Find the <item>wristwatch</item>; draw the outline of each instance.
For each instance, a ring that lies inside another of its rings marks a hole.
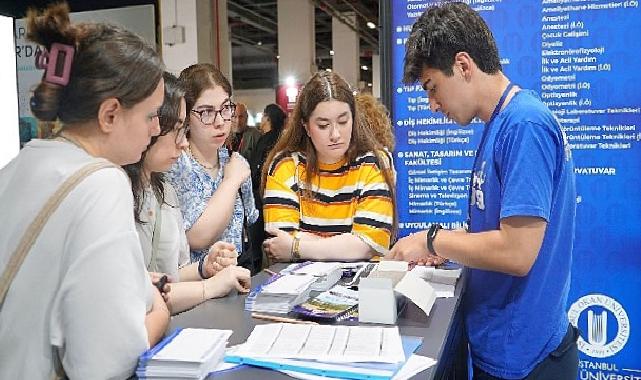
[[[427,233],[426,240],[427,250],[428,248],[429,253],[436,256],[437,254],[434,249],[433,244],[435,238],[439,230],[443,228],[441,224],[436,223],[432,223]]]

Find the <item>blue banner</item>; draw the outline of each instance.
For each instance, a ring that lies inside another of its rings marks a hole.
[[[537,91],[559,120],[572,147],[577,181],[577,226],[573,257],[572,284],[567,306],[570,321],[581,329],[579,380],[641,380],[641,162],[641,12],[638,1],[564,0],[523,1],[511,0],[467,0],[488,23],[498,44],[503,70],[514,84]],[[467,217],[470,171],[482,131],[482,124],[478,121],[466,127],[460,127],[439,114],[430,113],[427,96],[418,84],[407,86],[401,82],[406,41],[414,21],[429,6],[437,1],[413,0],[391,0],[387,41],[391,55],[391,108],[397,143],[395,154],[398,183],[400,235],[404,236],[437,221],[450,229],[462,227]]]

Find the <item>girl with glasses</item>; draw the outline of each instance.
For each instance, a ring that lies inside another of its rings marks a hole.
[[[165,96],[163,104],[159,111],[160,134],[152,139],[149,146],[138,163],[123,167],[130,177],[134,196],[134,213],[147,271],[170,274],[172,278],[171,291],[166,295],[172,313],[177,313],[190,308],[208,299],[224,296],[232,290],[247,291],[249,287],[249,270],[235,266],[237,251],[232,243],[216,242],[210,250],[199,262],[190,264],[188,245],[177,195],[173,186],[165,181],[163,173],[171,168],[188,144],[186,134],[188,127],[186,123],[186,107],[183,90],[178,81],[172,74],[165,72],[163,76],[165,85]]]
[[[255,208],[248,163],[239,153],[230,154],[226,147],[230,134],[232,117],[235,113],[235,104],[231,101],[232,90],[228,81],[216,67],[210,64],[196,64],[184,69],[180,76],[180,81],[185,91],[186,115],[190,130],[185,151],[181,153],[176,162],[167,174],[168,179],[176,189],[191,252],[191,262],[198,262],[204,260],[214,242],[221,240],[234,245],[237,252],[242,255],[243,247],[243,225],[255,223],[259,213]]]

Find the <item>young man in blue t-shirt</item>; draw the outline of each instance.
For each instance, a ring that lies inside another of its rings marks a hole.
[[[409,83],[420,81],[427,92],[432,111],[442,113],[459,124],[467,126],[476,116],[486,123],[473,168],[469,232],[440,230],[438,225],[399,240],[390,253],[391,258],[427,262],[442,258],[451,259],[470,267],[463,305],[464,318],[472,356],[475,379],[576,379],[578,369],[577,330],[569,324],[565,308],[569,286],[575,223],[576,193],[571,154],[565,136],[553,114],[533,92],[519,89],[502,73],[495,41],[484,20],[464,3],[446,3],[428,9],[415,23],[408,41],[404,67],[404,82]]]

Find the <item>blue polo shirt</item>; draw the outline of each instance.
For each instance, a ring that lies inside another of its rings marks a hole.
[[[568,319],[565,309],[569,287],[575,224],[576,194],[572,157],[566,138],[553,114],[532,91],[520,90],[490,124],[485,126],[487,135],[474,167],[470,219],[470,232],[479,232],[499,229],[500,219],[516,216],[538,217],[547,220],[547,226],[541,248],[528,276],[520,277],[484,270],[470,269],[464,301],[465,320],[474,364],[484,371],[496,377],[516,379],[525,377],[559,345],[568,328]]]

